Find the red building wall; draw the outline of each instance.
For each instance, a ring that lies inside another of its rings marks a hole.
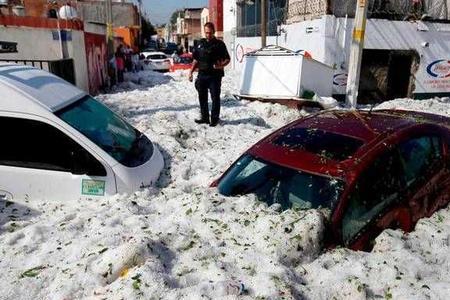
[[[87,64],[88,68],[89,84],[89,92],[92,94],[97,94],[101,88],[107,86],[107,53],[106,36],[104,35],[97,34],[85,32],[85,44]]]
[[[210,21],[214,23],[217,32],[222,32],[223,30],[223,0],[209,0],[209,9]]]
[[[25,13],[27,16],[40,17],[47,17],[47,13],[50,8],[52,8],[58,10],[58,8],[68,3],[74,7],[77,7],[77,1],[75,0],[56,0],[56,4],[52,4],[53,2],[54,1],[42,0],[23,0],[23,4],[25,8]]]

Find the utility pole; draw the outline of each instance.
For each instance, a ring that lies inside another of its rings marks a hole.
[[[113,58],[114,56],[114,52],[113,31],[113,19],[112,4],[112,0],[106,0],[106,15],[107,35],[107,40],[108,58],[109,60]]]
[[[114,59],[114,52],[113,29],[113,22],[112,5],[112,1],[110,0],[104,0],[105,2],[105,9],[106,19],[107,33],[106,38],[107,36],[107,44],[108,70],[108,74],[110,74],[109,83],[110,87],[115,84],[117,76],[117,68],[112,66],[110,62]]]
[[[261,0],[261,47],[265,47],[266,45],[267,27],[267,0]]]
[[[354,109],[356,108],[359,84],[362,55],[364,44],[364,40],[366,24],[366,18],[368,7],[368,0],[357,0],[357,4],[355,17],[352,38],[350,53],[348,72],[347,86],[346,91],[346,105]]]

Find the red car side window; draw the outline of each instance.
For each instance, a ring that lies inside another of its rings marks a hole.
[[[404,181],[402,168],[397,150],[392,150],[381,155],[363,172],[362,172],[350,197],[348,206],[344,215],[342,222],[342,232],[344,244],[349,245],[363,228],[367,225],[383,211],[387,207],[398,200],[399,192],[404,188]]]
[[[399,145],[400,156],[405,172],[405,176],[407,187],[424,181],[428,175],[432,172],[442,159],[442,147],[439,138],[434,136],[422,136],[424,137],[415,138],[407,141]]]
[[[414,186],[413,190],[424,184],[435,170],[443,164],[439,164],[442,159],[442,147],[440,139],[435,136],[422,136],[405,141],[401,143],[393,149],[381,155],[373,162],[369,168],[362,172],[350,197],[348,206],[344,215],[342,223],[342,231],[344,244],[349,245],[358,236],[367,225],[376,219],[390,206],[400,200],[406,188]]]

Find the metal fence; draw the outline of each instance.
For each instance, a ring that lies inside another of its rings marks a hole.
[[[243,0],[238,2],[237,13],[237,27],[236,32],[238,37],[252,37],[261,35],[261,0]],[[267,34],[270,36],[274,36],[278,34],[278,25],[284,24],[286,21],[289,0],[267,0]]]
[[[368,0],[368,18],[378,18],[396,20],[405,20],[410,18],[417,19],[426,18],[432,20],[449,20],[449,10],[450,0]],[[338,17],[343,17],[347,15],[352,18],[355,14],[356,0],[332,0],[330,3],[331,12]]]
[[[76,84],[73,59],[48,60],[35,60],[13,59],[7,59],[1,58],[0,62],[10,62],[18,64],[32,66],[40,69],[45,70],[75,85]]]
[[[432,20],[449,21],[450,17],[450,0],[368,0],[368,6],[367,17],[392,20],[414,20],[421,19]],[[289,0],[287,23],[291,23],[303,20],[314,19],[326,14],[330,14],[339,17],[343,17],[347,16],[351,18],[355,16],[356,0]]]

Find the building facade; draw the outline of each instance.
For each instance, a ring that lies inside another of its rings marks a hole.
[[[208,4],[209,10],[209,18],[211,22],[215,24],[216,30],[216,37],[222,39],[223,39],[223,17],[224,13],[223,0],[209,0]]]
[[[204,37],[204,25],[208,22],[210,22],[210,10],[207,8],[203,8],[201,15],[201,36]]]
[[[202,15],[203,8],[188,8],[184,10],[184,16],[179,15],[177,19],[177,43],[181,45],[185,49],[189,51],[195,46],[197,41],[202,38],[201,13]]]
[[[450,47],[449,0],[424,0],[420,7],[414,6],[414,2],[403,0],[395,0],[382,6],[370,1],[363,54],[358,102],[381,101],[401,97],[425,98],[431,96],[450,96],[450,55],[448,51]],[[268,0],[268,32],[267,43],[282,46],[295,51],[308,51],[313,58],[334,68],[333,93],[338,98],[345,95],[350,47],[352,36],[355,6],[353,2],[341,0],[328,1],[316,0]],[[245,53],[261,48],[260,25],[260,0],[224,0],[224,39],[233,58],[232,67],[238,69],[242,67]]]

